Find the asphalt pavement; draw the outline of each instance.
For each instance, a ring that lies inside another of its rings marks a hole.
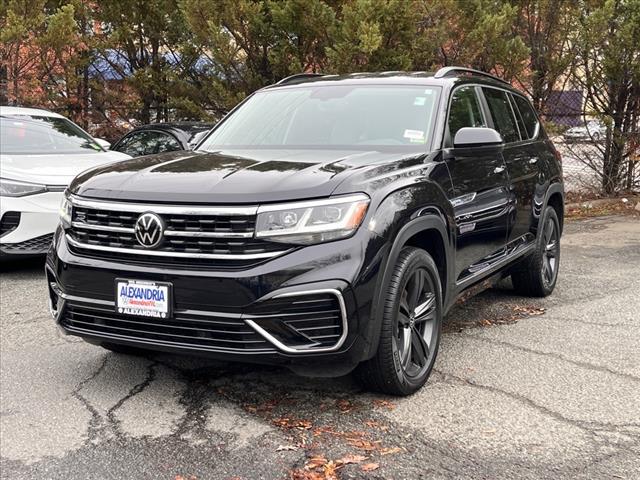
[[[231,479],[391,478],[395,479],[504,478],[638,479],[640,470],[640,222],[628,217],[613,217],[568,222],[563,239],[559,283],[553,295],[543,300],[513,296],[508,280],[455,307],[449,315],[435,370],[427,386],[414,396],[401,399],[362,392],[350,376],[337,379],[305,379],[278,368],[221,363],[196,358],[155,355],[136,357],[114,354],[59,333],[48,314],[42,264],[4,265],[0,280],[0,477],[10,479],[168,479],[172,480]]]

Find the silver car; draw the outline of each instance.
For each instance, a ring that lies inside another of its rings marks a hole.
[[[563,136],[565,143],[592,142],[598,142],[606,136],[606,126],[600,122],[595,120],[592,120],[581,126],[573,127],[564,132]]]

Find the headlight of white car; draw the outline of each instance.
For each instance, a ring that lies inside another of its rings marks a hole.
[[[72,216],[72,204],[69,200],[66,194],[65,194],[61,203],[59,211],[60,221],[63,228],[67,228],[71,226]]]
[[[47,186],[43,185],[2,178],[0,178],[0,196],[13,197],[19,197],[46,192],[47,190]]]
[[[369,203],[369,197],[363,194],[358,194],[323,200],[287,203],[276,205],[266,205],[259,207],[256,225],[256,237],[265,238],[271,241],[305,245],[325,242],[338,239],[346,238],[353,235],[364,219]]]

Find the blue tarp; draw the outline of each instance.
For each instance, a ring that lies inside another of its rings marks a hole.
[[[89,67],[89,75],[94,78],[98,78],[109,81],[112,80],[122,80],[133,73],[127,57],[123,52],[116,50],[108,50],[104,53],[98,53],[95,59]],[[162,55],[166,62],[172,65],[178,65],[181,61],[181,54],[168,52]],[[203,56],[199,57],[194,66],[197,71],[202,71],[211,65],[210,60]]]

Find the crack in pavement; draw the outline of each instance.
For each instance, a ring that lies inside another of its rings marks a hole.
[[[636,324],[624,323],[618,323],[614,324],[601,322],[595,322],[576,319],[568,317],[562,317],[557,319],[564,322],[567,321],[588,325],[599,326],[619,328],[618,327],[630,328],[628,327],[635,328],[640,328],[640,325]],[[549,311],[545,312],[549,314]]]
[[[627,379],[636,382],[640,382],[640,378],[630,374],[622,372],[617,372],[606,367],[592,364],[591,363],[570,359],[558,353],[552,352],[545,352],[503,341],[472,334],[467,332],[466,337],[481,341],[486,343],[504,346],[508,348],[542,356],[557,359],[585,369],[607,373]]]
[[[82,403],[85,408],[89,411],[91,418],[87,427],[87,438],[84,443],[86,444],[94,442],[97,438],[101,430],[102,418],[99,412],[91,403],[88,399],[83,396],[80,392],[84,386],[90,382],[103,372],[109,360],[109,355],[105,355],[99,367],[88,377],[81,381],[71,393],[72,396]]]
[[[119,439],[125,437],[120,428],[120,422],[115,415],[116,411],[122,407],[126,402],[145,390],[156,378],[156,367],[160,364],[157,362],[151,362],[146,369],[146,375],[143,381],[133,386],[126,395],[116,402],[106,413],[108,424],[113,430],[115,434]]]
[[[537,403],[533,400],[521,394],[509,391],[490,385],[479,383],[453,374],[442,372],[438,372],[445,376],[445,382],[454,385],[465,385],[495,393],[501,394],[527,405],[544,414],[556,420],[580,429],[587,433],[593,438],[598,437],[597,432],[604,432],[620,434],[620,430],[626,427],[633,427],[640,426],[640,423],[632,423],[616,424],[594,421],[575,420],[567,417],[562,414]],[[618,444],[607,442],[618,448]],[[456,382],[451,382],[452,378]],[[624,434],[629,434],[625,431]]]
[[[107,429],[111,429],[118,439],[125,437],[120,428],[120,422],[115,415],[116,411],[122,407],[126,402],[146,389],[156,379],[156,368],[159,362],[154,362],[147,366],[147,373],[145,379],[141,382],[133,386],[126,395],[121,398],[110,408],[106,412],[103,416],[95,406],[84,396],[80,392],[86,385],[100,375],[105,369],[111,357],[109,354],[105,354],[103,360],[98,368],[88,377],[81,381],[71,393],[72,396],[82,403],[85,408],[89,411],[91,418],[87,427],[87,438],[84,444],[94,443],[101,437],[105,437]]]

